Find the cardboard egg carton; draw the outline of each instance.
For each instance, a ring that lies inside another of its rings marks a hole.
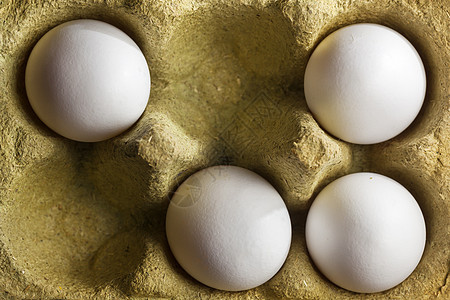
[[[167,1],[52,1],[3,1],[0,5],[0,293],[0,298],[117,299],[125,298],[224,299],[411,299],[448,299],[449,245],[449,131],[449,75],[450,65],[449,6],[446,0],[428,1],[342,1],[263,1]],[[286,202],[293,225],[293,238],[290,252],[284,266],[270,281],[254,289],[241,292],[224,292],[204,286],[185,273],[172,256],[165,235],[165,213],[172,194],[178,185],[197,170],[218,164],[233,164],[253,170],[271,182]],[[46,127],[32,111],[26,96],[24,75],[27,59],[34,45],[51,28],[66,21],[81,18],[98,19],[119,27],[134,39],[146,56],[152,77],[152,88],[148,106],[140,120],[124,134],[101,143],[78,143],[61,137]],[[303,77],[307,61],[313,50],[324,37],[342,26],[360,22],[372,22],[388,26],[404,35],[415,47],[423,60],[427,75],[427,93],[421,113],[407,130],[387,142],[364,146],[346,143],[331,136],[321,129],[307,108],[303,91]],[[397,287],[382,293],[360,295],[337,287],[320,274],[309,257],[305,243],[304,228],[308,208],[316,195],[326,184],[343,175],[360,171],[377,172],[397,180],[414,195],[424,213],[427,229],[427,240],[423,258],[412,275]]]

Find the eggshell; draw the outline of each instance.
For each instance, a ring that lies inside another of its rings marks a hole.
[[[419,112],[424,100],[426,88],[426,80],[425,71],[420,56],[408,40],[394,30],[381,25],[364,23],[351,25],[340,29],[327,36],[316,48],[310,58],[305,71],[304,86],[305,96],[308,106],[316,119],[323,128],[333,135],[348,142],[359,144],[371,144],[385,141],[399,134],[411,124]]]
[[[317,267],[329,280],[342,287],[349,290],[362,293],[370,293],[384,291],[397,285],[407,278],[417,266],[424,250],[426,237],[425,222],[419,206],[412,195],[405,188],[395,181],[385,176],[374,173],[356,173],[339,178],[331,183],[320,192],[314,201],[308,213],[306,225],[306,240],[309,253]]]
[[[26,89],[30,104],[38,116],[48,127],[67,138],[79,141],[92,142],[104,140],[120,134],[136,122],[146,108],[150,91],[150,75],[144,55],[134,41],[118,28],[100,21],[83,19],[64,23],[47,32],[38,42],[32,51],[27,64],[25,77]]]
[[[193,277],[204,284],[217,289],[235,291],[250,289],[262,284],[274,276],[284,263],[290,247],[291,237],[291,226],[289,214],[283,201],[279,194],[265,179],[253,172],[236,166],[214,166],[195,173],[179,186],[168,207],[166,222],[166,231],[169,244],[173,254],[182,267]]]

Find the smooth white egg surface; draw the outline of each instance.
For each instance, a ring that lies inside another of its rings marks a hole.
[[[315,199],[308,213],[306,225],[306,237],[307,247],[311,257],[318,268],[326,277],[337,285],[351,291],[363,293],[370,293],[384,291],[397,285],[407,278],[417,266],[424,250],[426,237],[425,223],[421,210],[413,196],[401,185],[388,177],[374,173],[355,173],[337,179],[324,188]]]
[[[33,109],[41,120],[54,131],[70,139],[86,142],[95,142],[107,139],[122,133],[136,122],[146,108],[150,91],[150,75],[145,57],[134,41],[122,31],[111,25],[100,21],[83,19],[64,23],[52,29],[41,38],[32,50],[26,68],[25,81],[28,98]]]
[[[426,77],[424,67],[420,56],[408,40],[395,31],[382,25],[362,23],[348,26],[340,29],[327,36],[315,49],[308,62],[305,73],[304,82],[304,90],[307,104],[318,123],[327,131],[336,137],[348,142],[359,144],[371,144],[385,141],[396,136],[407,128],[417,116],[422,106],[426,90]]]
[[[291,223],[287,209],[281,197],[271,184],[254,172],[235,166],[214,166],[195,173],[180,185],[173,197],[168,208],[166,222],[166,233],[170,247],[177,261],[191,276],[204,284],[217,289],[232,291],[251,289],[264,283],[276,274],[286,259],[291,244]]]

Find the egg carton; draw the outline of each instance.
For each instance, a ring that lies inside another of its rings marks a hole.
[[[0,1],[0,223],[0,298],[117,299],[127,298],[220,299],[448,299],[449,249],[449,144],[449,79],[450,61],[449,6],[447,0],[429,1],[369,1],[262,0],[220,1],[216,0],[148,1],[125,0],[93,1]],[[212,289],[192,279],[177,263],[171,253],[165,235],[165,215],[171,196],[182,181],[199,169],[220,164],[237,165],[257,172],[273,184],[287,203],[293,226],[292,246],[284,266],[271,280],[259,287],[243,292],[228,292]],[[25,92],[24,75],[27,59],[34,45],[48,30],[63,22],[82,18],[98,19],[118,27],[132,37],[144,53],[152,75],[152,89],[147,109],[139,121],[124,134],[101,143],[78,143],[61,137],[46,127],[32,111]],[[427,93],[421,113],[407,130],[387,142],[365,146],[346,143],[331,136],[319,127],[306,106],[303,90],[303,78],[306,64],[315,46],[327,35],[343,26],[361,22],[371,22],[388,26],[404,35],[420,53],[427,73]],[[395,288],[377,294],[356,294],[335,286],[316,269],[307,252],[304,229],[308,208],[319,191],[331,181],[343,175],[360,171],[378,172],[397,180],[412,193],[422,209],[427,227],[427,242],[422,260],[409,278]]]

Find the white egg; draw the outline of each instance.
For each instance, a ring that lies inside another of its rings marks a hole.
[[[331,134],[345,141],[358,144],[371,144],[385,141],[399,134],[411,124],[419,112],[424,100],[426,88],[426,79],[424,67],[420,57],[410,42],[397,32],[387,27],[375,24],[368,24],[363,23],[348,26],[340,29],[327,36],[317,47],[310,58],[305,71],[304,86],[305,97],[309,108],[320,125]]]
[[[175,257],[182,267],[193,277],[204,284],[217,289],[235,291],[250,289],[263,284],[276,274],[283,264],[289,251],[291,239],[291,226],[290,219],[286,206],[278,193],[265,179],[251,171],[236,166],[214,166],[195,173],[180,185],[173,197],[168,208],[166,222],[166,233],[170,247]]]
[[[40,119],[50,128],[61,135],[74,140],[86,142],[94,142],[104,140],[120,134],[134,124],[146,108],[150,91],[150,75],[145,57],[134,41],[122,31],[111,25],[100,21],[83,19],[68,22],[55,27],[44,35],[33,48],[27,64],[25,77],[26,89],[30,104]]]
[[[306,237],[307,247],[311,257],[318,268],[327,278],[339,286],[355,292],[366,293],[380,292],[391,288],[399,284],[411,274],[418,264],[424,250],[426,237],[425,222],[419,206],[413,197],[405,188],[395,181],[387,177],[374,173],[356,173],[339,178],[331,183],[322,190],[314,201],[308,213],[306,225]]]

